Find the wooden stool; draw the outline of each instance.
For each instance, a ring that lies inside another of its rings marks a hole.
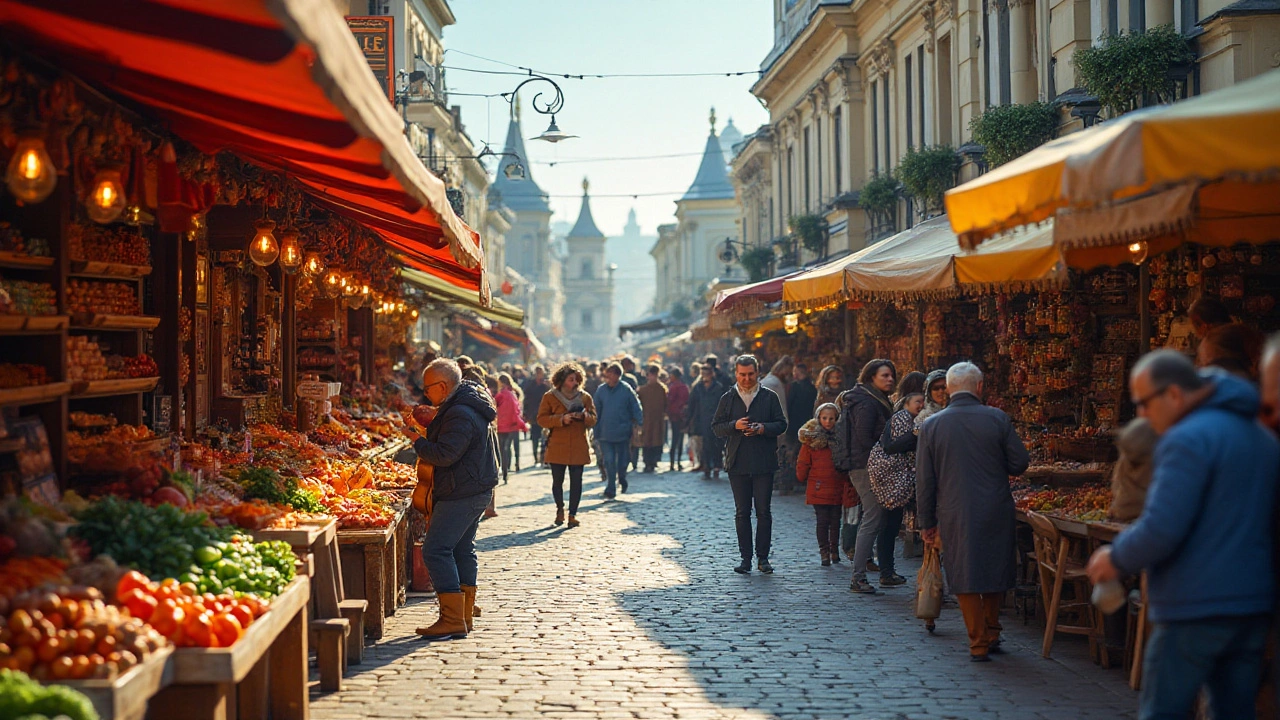
[[[360,599],[347,599],[339,602],[339,608],[342,618],[348,621],[351,630],[346,641],[346,658],[348,664],[362,664],[364,656],[365,630],[365,614],[368,608],[368,601]]]
[[[314,640],[320,673],[320,687],[323,692],[341,692],[342,679],[346,668],[346,643],[352,627],[346,618],[316,619],[310,623],[310,630]]]
[[[1042,648],[1042,653],[1045,658],[1049,657],[1055,634],[1059,632],[1087,635],[1090,639],[1092,655],[1096,646],[1095,634],[1095,615],[1089,600],[1089,581],[1083,566],[1068,560],[1069,541],[1046,516],[1027,510],[1026,516],[1034,535],[1036,557],[1045,612],[1046,626]],[[1062,598],[1063,586],[1069,583],[1073,589],[1071,601],[1063,605]],[[1059,616],[1065,612],[1076,616],[1075,622],[1084,624],[1065,624]]]

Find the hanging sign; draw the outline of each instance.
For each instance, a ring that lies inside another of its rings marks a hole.
[[[298,382],[296,393],[298,397],[311,400],[324,401],[332,397],[340,394],[341,387],[341,383],[333,382],[309,381]]]
[[[386,16],[348,16],[346,20],[379,85],[384,88],[389,100],[394,104],[395,100],[395,90],[394,86],[395,74],[393,51],[393,18]]]

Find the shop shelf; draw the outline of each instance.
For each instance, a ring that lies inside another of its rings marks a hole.
[[[52,267],[56,260],[52,257],[36,256],[9,251],[0,251],[0,267],[27,269],[46,269]]]
[[[80,313],[72,316],[73,327],[77,329],[112,330],[153,330],[159,325],[161,318],[149,316],[118,315],[90,313]]]
[[[159,377],[151,377],[149,378],[132,378],[89,381],[76,381],[72,390],[72,398],[98,397],[139,393],[152,391],[159,381]]]
[[[104,278],[113,279],[122,278],[126,279],[143,277],[149,275],[152,271],[152,267],[97,261],[72,260],[70,275],[80,277]]]
[[[56,382],[47,384],[16,388],[0,389],[0,406],[11,405],[28,405],[41,403],[56,399],[68,394],[72,387],[72,382]]]

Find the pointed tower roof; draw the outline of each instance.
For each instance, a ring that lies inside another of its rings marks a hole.
[[[547,194],[540,188],[532,176],[531,162],[525,150],[521,127],[518,101],[514,104],[516,109],[510,120],[505,144],[504,152],[516,155],[525,169],[524,178],[518,181],[507,178],[505,171],[508,166],[516,162],[515,158],[508,156],[502,156],[492,187],[501,193],[502,202],[510,209],[517,212],[526,211],[551,212]]]
[[[575,224],[566,237],[571,238],[597,238],[604,239],[605,235],[596,227],[591,211],[589,201],[589,183],[585,176],[582,183],[583,191],[582,203],[579,216]]]
[[[721,148],[727,163],[731,163],[735,155],[733,148],[742,141],[744,136],[735,126],[732,118],[729,118],[726,125],[719,134]]]
[[[715,113],[712,107],[710,118],[711,130],[707,140],[700,166],[693,183],[680,201],[720,199],[729,199],[735,196],[733,188],[729,181],[726,168],[726,162],[715,129]]]

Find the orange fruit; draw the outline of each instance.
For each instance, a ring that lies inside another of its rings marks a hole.
[[[246,605],[241,603],[236,603],[228,612],[238,620],[242,628],[247,629],[254,619],[252,609]]]
[[[213,616],[212,631],[218,641],[219,646],[229,647],[239,640],[243,633],[243,627],[235,616],[224,613]]]
[[[151,581],[143,574],[135,570],[131,570],[122,575],[116,586],[116,597],[120,597],[130,590],[135,589],[149,591],[152,585]]]
[[[215,647],[211,618],[207,613],[190,616],[183,623],[184,634],[189,642],[198,647]]]

